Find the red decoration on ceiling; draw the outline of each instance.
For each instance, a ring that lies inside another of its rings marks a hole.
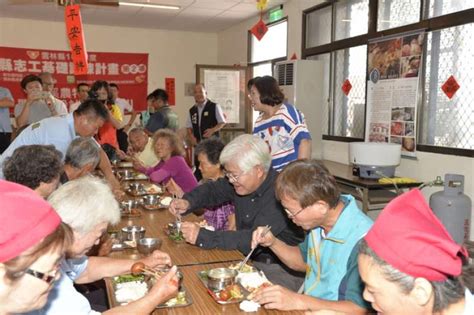
[[[297,60],[297,56],[296,53],[293,53],[290,59],[291,60]]]
[[[260,19],[250,30],[253,35],[260,41],[266,33],[268,30],[268,28],[263,21],[261,17]]]
[[[352,86],[349,80],[350,79],[346,79],[343,83],[342,87],[341,88],[343,92],[347,97],[349,93],[352,88]]]
[[[455,78],[451,75],[447,80],[441,87],[441,88],[448,98],[451,99],[460,87]]]
[[[66,33],[69,40],[70,48],[71,52],[71,56],[74,66],[74,75],[86,75],[88,71],[88,65],[87,54],[84,37],[83,28],[80,10],[80,5],[69,5],[65,7],[65,13]]]

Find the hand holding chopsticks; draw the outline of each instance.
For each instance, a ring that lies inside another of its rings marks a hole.
[[[254,244],[253,240],[257,234],[258,236],[258,238],[262,238],[271,230],[271,226],[267,225],[264,228],[260,227],[255,230],[253,234],[252,243],[252,245],[253,245]],[[239,271],[243,268],[258,245],[258,243],[253,246],[251,247],[253,248],[252,249],[242,262],[240,264],[238,268]]]

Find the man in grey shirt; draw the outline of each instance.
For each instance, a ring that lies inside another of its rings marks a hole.
[[[22,80],[20,84],[28,99],[25,102],[17,104],[14,109],[17,125],[20,128],[24,126],[41,120],[49,117],[67,114],[67,110],[63,102],[57,102],[51,93],[43,90],[43,83],[39,76],[33,75],[27,75]]]

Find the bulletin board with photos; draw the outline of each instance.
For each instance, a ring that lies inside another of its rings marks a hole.
[[[397,143],[402,146],[402,154],[406,156],[415,156],[416,140],[417,107],[421,99],[419,91],[420,84],[423,46],[425,41],[425,35],[424,30],[412,33],[394,36],[372,41],[368,44],[367,103],[367,113],[366,136],[370,142],[384,142]]]
[[[220,105],[228,122],[222,131],[223,135],[230,140],[239,134],[243,133],[247,133],[251,131],[251,109],[247,95],[246,86],[250,76],[249,68],[242,66],[229,66],[207,65],[196,65],[196,82],[205,84],[208,98],[212,101]]]

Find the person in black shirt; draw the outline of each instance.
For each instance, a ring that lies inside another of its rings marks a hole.
[[[162,89],[155,89],[152,93],[148,95],[147,100],[149,106],[153,107],[155,111],[150,117],[145,127],[145,132],[151,137],[157,130],[166,128],[175,131],[177,131],[179,127],[179,122],[177,114],[169,107],[168,102],[168,95],[166,91]]]
[[[196,223],[182,222],[182,231],[186,241],[203,248],[218,248],[231,250],[236,249],[246,256],[251,250],[252,233],[258,226],[269,225],[273,234],[279,239],[289,245],[296,246],[304,239],[304,232],[287,218],[281,205],[275,197],[274,183],[278,174],[271,167],[271,157],[268,146],[264,141],[257,137],[246,134],[233,139],[223,150],[220,157],[220,164],[224,165],[226,177],[213,182],[204,183],[182,197],[184,199],[175,199],[171,204],[169,210],[176,215],[187,214],[204,207],[209,207],[231,201],[235,205],[236,231],[210,231],[200,227]],[[251,257],[254,266],[264,271],[269,280],[293,290],[298,290],[304,280],[301,273],[295,272],[285,266],[269,248],[259,247],[254,252]]]

